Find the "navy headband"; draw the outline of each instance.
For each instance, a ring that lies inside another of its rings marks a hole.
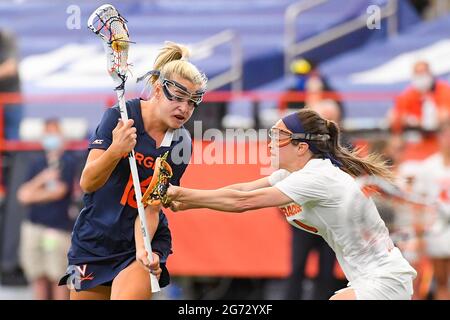
[[[307,143],[312,153],[316,154],[323,153],[318,150],[315,144],[310,140],[315,140],[310,136],[314,135],[306,133],[297,113],[293,113],[282,118],[283,122],[289,130],[293,133],[301,133],[306,135],[304,139],[297,139],[306,143]],[[324,154],[325,158],[328,158],[334,165],[338,167],[342,167],[342,163],[338,160],[329,152]]]
[[[291,114],[286,116],[282,118],[283,123],[284,123],[289,130],[293,133],[305,133],[305,131],[301,122],[299,118],[297,113],[293,113]]]

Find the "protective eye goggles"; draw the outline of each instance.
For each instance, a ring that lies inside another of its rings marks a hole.
[[[190,106],[195,108],[202,102],[203,96],[205,92],[203,91],[197,91],[193,93],[189,92],[186,87],[175,81],[162,78],[161,81],[163,91],[165,96],[168,100],[173,101],[183,102],[187,101]]]
[[[283,147],[289,144],[293,141],[326,141],[330,139],[330,136],[327,134],[321,134],[299,133],[292,133],[291,131],[275,127],[272,127],[269,131],[269,138],[276,143],[277,147]]]

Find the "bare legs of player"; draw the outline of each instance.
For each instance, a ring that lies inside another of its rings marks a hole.
[[[331,297],[329,300],[356,300],[356,295],[354,289],[348,288],[343,290],[342,290]]]
[[[70,291],[70,299],[73,300],[109,300],[107,299],[116,300],[148,300],[152,297],[149,272],[144,269],[136,260],[119,273],[114,280],[111,287],[99,286],[92,289],[78,292],[74,291]]]

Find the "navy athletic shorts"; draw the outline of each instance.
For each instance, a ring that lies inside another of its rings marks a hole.
[[[77,291],[82,291],[91,289],[98,286],[111,286],[114,279],[118,274],[135,260],[135,256],[134,255],[126,259],[101,261],[75,264],[68,266],[66,273],[59,281],[59,285],[67,285],[69,289]],[[160,263],[162,271],[159,282],[161,288],[168,285],[170,281],[170,276],[164,263]]]

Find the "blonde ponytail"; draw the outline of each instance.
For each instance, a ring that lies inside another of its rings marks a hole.
[[[164,46],[160,51],[155,61],[153,70],[159,71],[159,74],[153,74],[149,81],[153,84],[157,81],[159,77],[170,79],[173,75],[177,75],[180,77],[190,81],[194,84],[199,85],[202,89],[206,89],[207,79],[205,75],[198,70],[196,66],[189,62],[190,52],[186,46],[172,42],[166,41]]]

